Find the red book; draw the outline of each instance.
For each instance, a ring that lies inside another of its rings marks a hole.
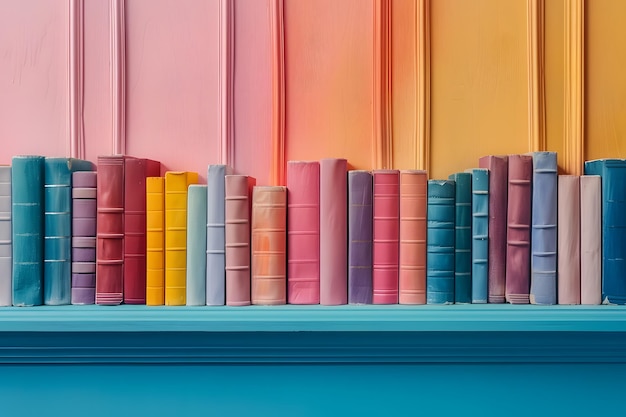
[[[124,304],[145,304],[146,300],[146,177],[160,177],[160,162],[141,158],[126,158],[124,169],[124,279]]]

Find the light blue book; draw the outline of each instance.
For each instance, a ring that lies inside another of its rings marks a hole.
[[[0,306],[12,306],[12,243],[11,204],[11,166],[0,166]]]
[[[207,205],[206,228],[206,305],[225,305],[225,176],[231,173],[230,167],[226,165],[209,165],[207,179]]]
[[[455,182],[448,180],[429,180],[427,194],[427,256],[426,260],[427,304],[454,304],[455,252]]]
[[[186,291],[186,304],[190,306],[199,306],[206,305],[206,261],[207,229],[204,225],[207,218],[207,185],[202,185],[193,184],[188,187],[187,222],[187,250]]]
[[[455,181],[455,287],[455,303],[472,303],[472,258],[471,254],[472,242],[472,174],[468,172],[451,174],[449,179]]]
[[[489,242],[489,169],[476,168],[472,170],[472,303],[487,303],[488,299],[488,294],[489,252],[488,248]]]

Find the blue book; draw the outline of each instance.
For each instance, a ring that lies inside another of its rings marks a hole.
[[[455,182],[448,180],[429,180],[427,195],[427,256],[426,260],[427,304],[454,304],[455,251]]]
[[[199,306],[206,305],[206,250],[207,238],[206,240],[207,229],[204,225],[207,217],[207,185],[191,184],[188,189],[187,220],[187,238],[186,305],[193,306]]]
[[[43,301],[43,262],[44,218],[43,206],[44,198],[44,156],[17,156],[12,158],[12,211],[13,269],[12,274],[13,306],[28,306],[41,305]]]
[[[373,293],[372,279],[373,211],[373,188],[372,175],[369,171],[357,170],[350,170],[348,176],[348,304],[371,304]]]
[[[472,303],[472,259],[471,255],[472,239],[472,174],[468,172],[451,174],[449,179],[455,181],[455,287],[455,303]]]
[[[530,300],[531,304],[556,304],[557,298],[557,223],[558,201],[557,184],[558,186],[557,156],[556,152],[533,152],[532,205],[531,254],[531,277]]]
[[[70,158],[45,158],[44,165],[44,305],[60,305],[71,304],[71,289],[72,215],[72,173],[76,171],[89,171],[93,169],[93,164],[88,161]]]
[[[585,175],[597,175],[601,176],[602,214],[602,254],[601,258],[602,272],[602,303],[607,304],[626,304],[626,173],[626,159],[604,159],[585,162]]]
[[[472,303],[487,303],[488,299],[489,251],[488,252],[489,240],[489,169],[476,168],[472,170]]]
[[[207,202],[206,231],[206,305],[225,305],[225,176],[231,173],[230,167],[226,165],[209,165],[207,179]]]
[[[11,192],[11,166],[0,166],[0,306],[12,306],[12,251]]]

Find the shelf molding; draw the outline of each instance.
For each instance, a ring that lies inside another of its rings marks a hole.
[[[584,26],[585,14],[584,0],[570,0],[565,2],[565,63],[565,84],[564,89],[565,93],[564,160],[564,168],[566,173],[574,175],[581,175],[583,171],[584,157]]]

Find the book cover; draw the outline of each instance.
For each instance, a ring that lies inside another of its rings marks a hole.
[[[374,170],[373,175],[373,304],[397,304],[399,300],[399,233],[400,223],[399,202],[400,187],[398,170]]]
[[[72,237],[72,274],[71,303],[75,305],[95,304],[96,278],[96,239],[95,234],[91,237]]]
[[[165,177],[148,177],[146,180],[146,305],[164,305],[165,299],[165,205],[164,199],[165,185]]]
[[[427,267],[427,304],[454,304],[455,258],[455,220],[456,210],[455,206],[456,184],[451,180],[429,180],[427,187],[427,255],[426,263]]]
[[[348,211],[347,180],[347,159],[328,158],[320,160],[320,304],[327,305],[334,305],[347,304],[348,293],[347,276],[347,237],[348,233],[347,216]]]
[[[488,303],[488,289],[489,257],[488,259],[489,249],[489,170],[477,168],[472,170],[472,303]]]
[[[286,304],[286,268],[287,222],[287,194],[286,187],[280,186],[257,186],[253,187],[251,231],[251,302],[255,305],[279,305]]]
[[[363,170],[350,170],[348,174],[348,300],[349,304],[371,304],[373,295],[372,276],[373,212],[373,185],[371,172]]]
[[[97,171],[77,171],[72,174],[72,276],[71,303],[81,305],[95,303],[95,297],[96,277],[95,273],[96,263],[97,211]],[[83,263],[90,264],[94,273],[80,273],[80,268]]]
[[[531,155],[510,155],[508,159],[509,165],[508,187],[507,236],[507,263],[505,284],[506,288],[506,300],[512,304],[528,304],[530,291],[531,221],[531,213],[533,162]]]
[[[11,166],[0,166],[0,306],[12,306],[12,228],[11,213],[12,209],[11,204]]]
[[[601,249],[602,239],[602,214],[601,177],[596,175],[582,175],[580,179],[580,251],[581,260],[580,264],[581,294],[581,304],[597,305],[602,303],[602,253]]]
[[[243,175],[226,175],[225,180],[226,217],[225,222],[226,244],[226,304],[230,306],[243,306],[251,304],[251,233],[250,229],[251,209],[251,192],[256,183],[256,179],[252,177]]]
[[[287,214],[288,244],[287,251],[288,261],[287,272],[288,288],[288,304],[320,304],[320,164],[316,161],[288,161],[287,169],[288,216]]]
[[[471,303],[472,297],[472,277],[471,273],[472,267],[471,247],[472,241],[472,174],[467,172],[451,174],[449,178],[455,182],[455,290],[455,303]]]
[[[558,175],[558,228],[557,251],[558,257],[557,274],[558,304],[581,304],[580,255],[580,226],[581,222],[580,213],[580,177],[575,175]]]
[[[207,194],[208,202],[207,206],[206,233],[206,305],[225,305],[225,264],[225,176],[231,173],[230,167],[226,165],[209,165],[207,177]]]
[[[44,197],[44,157],[38,156],[14,156],[12,160],[11,178],[12,220],[13,265],[12,274],[12,302],[14,306],[28,306],[41,305],[43,301],[43,285],[44,213],[43,209]]]
[[[186,278],[186,305],[191,306],[197,306],[206,305],[206,262],[207,258],[206,249],[207,239],[206,237],[207,229],[204,225],[207,218],[207,185],[193,184],[188,186],[187,241],[187,258],[186,263],[187,267]]]

